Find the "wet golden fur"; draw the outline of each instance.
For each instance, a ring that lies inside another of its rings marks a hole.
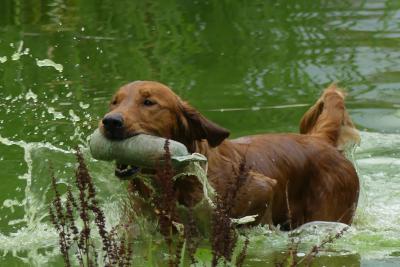
[[[208,158],[208,179],[219,194],[223,193],[232,179],[236,179],[240,164],[244,162],[250,171],[245,183],[239,190],[231,216],[236,217],[258,214],[257,223],[280,225],[287,228],[293,228],[310,221],[335,221],[350,224],[358,201],[359,183],[357,174],[351,162],[344,157],[342,150],[346,144],[359,141],[359,136],[344,106],[344,93],[334,85],[326,89],[318,101],[303,117],[300,124],[300,134],[289,133],[253,135],[231,140],[227,139],[229,132],[206,118],[186,102],[182,101],[171,89],[161,83],[149,81],[137,81],[123,86],[118,90],[110,104],[110,112],[105,115],[119,114],[123,119],[123,126],[118,138],[126,138],[135,134],[144,133],[172,139],[184,143],[191,152],[200,152]],[[190,180],[176,184],[179,201],[186,205],[194,205],[201,197],[201,188],[199,184]],[[106,136],[110,135],[100,121],[100,127]]]

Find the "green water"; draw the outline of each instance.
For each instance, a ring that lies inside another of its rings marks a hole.
[[[0,0],[0,266],[46,266],[62,265],[58,255],[57,238],[48,222],[47,207],[49,200],[49,164],[54,167],[57,177],[64,183],[70,183],[75,162],[71,149],[78,145],[86,147],[86,138],[97,126],[98,121],[106,111],[109,98],[118,86],[133,80],[158,80],[168,85],[208,117],[232,131],[232,137],[265,132],[297,131],[298,123],[307,106],[315,101],[323,87],[334,81],[347,88],[349,112],[362,133],[363,142],[355,155],[362,182],[361,200],[354,225],[348,233],[318,259],[316,266],[400,266],[400,2],[395,0],[337,1],[318,0],[278,1],[229,1],[217,0],[201,1],[55,0]],[[124,185],[113,177],[113,164],[88,161],[111,223],[116,223],[118,203],[125,193]],[[246,267],[272,265],[276,254],[287,245],[286,233],[271,233],[263,229],[253,229]],[[326,231],[319,226],[306,228],[303,239],[310,244],[320,240]],[[39,66],[44,58],[61,65]]]

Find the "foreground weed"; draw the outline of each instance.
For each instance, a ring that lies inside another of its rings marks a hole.
[[[232,222],[230,216],[237,193],[246,180],[248,175],[249,170],[245,167],[246,165],[244,161],[239,165],[239,170],[234,179],[229,184],[223,195],[217,195],[215,199],[215,207],[212,212],[212,230],[210,238],[213,256],[211,266],[217,266],[220,261],[224,262],[226,264],[232,261],[232,255],[238,241],[238,236],[236,227]],[[239,257],[240,266],[242,264],[246,256],[247,246],[248,246],[248,238]]]
[[[72,256],[74,256],[80,266],[130,266],[133,251],[131,243],[127,241],[126,235],[120,236],[117,232],[117,226],[110,231],[106,230],[106,221],[105,216],[96,198],[96,191],[93,182],[83,158],[81,152],[77,149],[76,154],[78,165],[75,175],[75,185],[78,190],[76,198],[71,187],[67,187],[67,196],[65,201],[62,200],[61,195],[57,187],[56,178],[52,174],[52,189],[54,193],[54,198],[49,207],[50,220],[58,233],[60,250],[64,260],[65,266],[71,266],[72,262]],[[95,239],[92,227],[96,227],[101,240],[101,249]],[[100,260],[98,251],[103,250],[103,256]]]
[[[57,186],[56,178],[52,174],[52,189],[54,193],[54,198],[49,207],[50,218],[59,236],[59,247],[66,266],[78,265],[83,266],[131,266],[133,253],[131,240],[132,228],[137,222],[133,220],[137,217],[134,203],[130,202],[126,205],[128,219],[125,224],[121,224],[111,229],[107,229],[105,216],[96,197],[96,190],[81,152],[77,150],[76,155],[78,166],[75,173],[75,188],[69,186],[64,196],[62,196]],[[188,208],[186,220],[181,220],[176,206],[177,197],[174,185],[174,171],[167,141],[164,146],[165,152],[163,162],[157,169],[154,176],[154,190],[146,191],[147,196],[158,222],[158,230],[162,235],[168,249],[168,260],[167,265],[171,267],[193,265],[197,264],[195,255],[201,238],[192,208]],[[237,173],[236,177],[223,195],[215,198],[215,207],[212,211],[212,226],[210,239],[212,252],[212,266],[217,266],[219,263],[242,266],[246,257],[249,240],[247,235],[242,249],[233,260],[233,254],[238,241],[238,235],[236,227],[232,222],[229,216],[232,209],[232,204],[238,191],[245,181],[248,172],[242,163]],[[130,182],[127,194],[132,197],[139,187]],[[142,225],[148,236],[152,233],[149,227]],[[150,254],[147,260],[152,261]]]

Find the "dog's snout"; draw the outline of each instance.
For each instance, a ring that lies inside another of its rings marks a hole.
[[[124,121],[122,115],[118,113],[114,113],[116,114],[110,114],[105,116],[102,121],[103,124],[106,129],[111,131],[114,130],[118,130],[124,127]]]

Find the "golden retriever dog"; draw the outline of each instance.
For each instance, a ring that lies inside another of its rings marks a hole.
[[[310,221],[332,221],[350,224],[357,206],[359,191],[359,178],[352,164],[344,155],[343,150],[347,144],[359,141],[359,136],[345,108],[345,94],[333,84],[326,89],[316,103],[306,113],[301,120],[299,133],[262,134],[242,137],[235,139],[228,139],[229,131],[206,118],[198,111],[183,100],[165,85],[152,81],[135,81],[121,87],[112,98],[109,112],[104,116],[99,125],[102,132],[107,138],[115,140],[125,139],[138,134],[147,134],[175,140],[185,144],[190,152],[199,152],[208,158],[208,179],[218,194],[222,194],[236,177],[242,162],[246,165],[248,177],[237,193],[230,216],[235,218],[251,215],[258,215],[256,223],[280,225],[284,229],[292,229]],[[200,183],[182,182],[175,186],[179,202],[184,205],[194,205],[201,199],[202,189]],[[128,171],[118,170],[118,176],[130,175]]]

